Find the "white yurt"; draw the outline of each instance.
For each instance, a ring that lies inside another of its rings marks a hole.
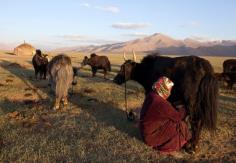
[[[33,46],[29,44],[24,42],[24,43],[20,45],[15,48],[14,49],[14,54],[17,55],[34,55],[36,50]]]

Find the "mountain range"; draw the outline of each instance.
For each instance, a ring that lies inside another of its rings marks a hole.
[[[212,41],[202,40],[198,38],[187,38],[182,40],[173,38],[169,36],[159,33],[155,33],[155,34],[145,37],[125,42],[124,42],[94,46],[96,45],[82,46],[64,47],[53,50],[55,52],[65,52],[72,51],[77,52],[94,53],[92,52],[99,53],[121,53],[125,51],[129,52],[133,50],[137,52],[143,53],[147,53],[158,52],[163,55],[190,55],[205,56],[203,55],[210,56],[236,56],[236,40],[218,40]],[[5,50],[14,49],[9,45],[0,43],[0,49]]]
[[[57,49],[57,51],[72,51],[83,52],[112,53],[119,53],[125,51],[132,51],[148,53],[155,52],[159,52],[160,54],[177,55],[193,55],[224,56],[236,56],[236,40],[228,40],[206,41],[200,41],[196,39],[192,38],[188,38],[183,40],[179,40],[175,39],[163,34],[159,33],[154,34],[146,37],[125,42],[96,46],[92,45],[88,46],[80,46],[76,47],[66,48]]]

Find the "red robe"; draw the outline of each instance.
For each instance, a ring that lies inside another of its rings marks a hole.
[[[145,143],[150,146],[163,152],[170,152],[179,150],[190,138],[190,133],[185,122],[181,120],[185,117],[185,109],[183,108],[178,111],[166,100],[161,97],[154,92],[150,92],[146,97],[141,111],[140,118],[140,127],[141,135]]]

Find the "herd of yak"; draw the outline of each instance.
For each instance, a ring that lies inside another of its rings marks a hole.
[[[171,96],[167,99],[172,103],[181,102],[184,104],[190,119],[192,138],[190,144],[193,151],[197,149],[202,127],[214,132],[216,129],[218,98],[218,81],[225,81],[231,90],[236,82],[236,60],[231,59],[227,60],[223,63],[223,73],[214,73],[214,69],[208,60],[195,56],[190,56],[176,57],[174,58],[161,56],[157,54],[151,54],[144,57],[140,63],[136,63],[136,56],[133,51],[133,60],[127,60],[124,53],[125,62],[122,64],[120,69],[113,81],[117,84],[121,85],[122,84],[129,80],[134,80],[141,84],[145,90],[145,94],[148,94],[152,89],[152,85],[160,76],[166,76],[172,80],[175,84],[172,90]],[[40,50],[37,50],[32,60],[35,71],[36,79],[39,73],[41,79],[42,78],[46,79],[46,74],[48,74],[49,82],[55,93],[55,101],[53,109],[58,110],[62,102],[65,106],[68,102],[67,97],[69,87],[73,84],[76,84],[75,76],[78,76],[78,68],[72,67],[71,59],[67,55],[61,54],[56,56],[49,61],[46,57],[42,55]],[[102,69],[104,72],[104,79],[108,71],[111,71],[111,65],[107,56],[99,56],[93,53],[88,59],[87,55],[80,66],[91,65],[92,75],[95,76],[98,69]]]

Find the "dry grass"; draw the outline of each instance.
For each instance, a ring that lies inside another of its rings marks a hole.
[[[97,77],[92,79],[89,68],[81,71],[77,86],[73,88],[75,93],[70,99],[69,110],[62,110],[54,113],[51,109],[53,98],[47,87],[47,81],[38,81],[34,80],[30,57],[24,57],[10,56],[0,52],[1,65],[0,72],[0,161],[19,162],[127,162],[173,162],[192,161],[215,162],[236,161],[236,90],[229,92],[221,89],[220,106],[218,119],[218,128],[214,137],[204,130],[200,144],[201,148],[197,154],[193,155],[189,155],[180,151],[179,154],[183,158],[162,155],[145,145],[140,138],[138,129],[135,122],[127,122],[125,116],[124,109],[124,91],[122,86],[117,86],[110,81]],[[128,94],[129,107],[134,109],[140,107],[144,98],[143,90],[140,86],[133,82],[128,82]],[[112,70],[116,72],[123,61],[121,55],[110,55],[109,57],[113,65]],[[222,71],[221,64],[225,58],[216,57],[212,58],[208,58],[217,71]],[[79,65],[85,55],[80,54],[70,54],[73,60],[75,67]],[[112,78],[115,73],[111,73],[109,77]],[[142,56],[141,54],[138,59],[140,60]]]

